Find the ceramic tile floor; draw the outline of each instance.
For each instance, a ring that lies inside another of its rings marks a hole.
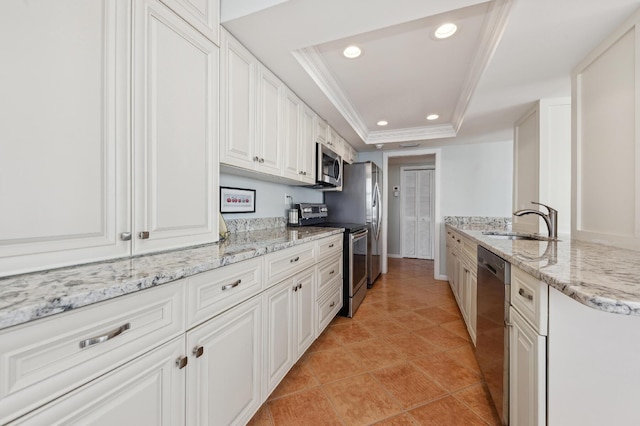
[[[251,421],[249,425],[438,425],[501,425],[491,405],[475,359],[472,344],[452,293],[447,282],[433,280],[433,261],[406,259],[389,259],[389,273],[379,277],[353,319],[337,317],[295,365]]]

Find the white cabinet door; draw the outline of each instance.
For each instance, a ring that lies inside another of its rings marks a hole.
[[[509,311],[512,325],[510,329],[510,345],[509,368],[510,392],[509,398],[510,424],[522,426],[546,425],[546,338],[538,334],[512,306]]]
[[[217,226],[218,148],[217,115],[218,97],[218,47],[156,0],[135,1],[134,18],[134,116],[134,254],[216,241],[218,237]]]
[[[294,284],[292,279],[288,279],[266,291],[263,295],[264,315],[263,313],[264,341],[263,390],[263,398],[265,398],[272,392],[294,363],[293,335],[294,331]]]
[[[280,176],[283,154],[281,129],[282,121],[281,116],[282,110],[280,93],[284,88],[282,82],[273,74],[260,64],[258,72],[258,104],[256,153],[257,163],[256,170],[271,174]]]
[[[295,331],[296,341],[295,339],[296,360],[305,352],[315,339],[316,327],[315,321],[316,319],[315,305],[316,283],[316,276],[314,268],[309,268],[304,272],[294,277],[294,284],[298,290],[294,290],[295,324]]]
[[[184,355],[184,337],[181,336],[105,375],[59,398],[10,424],[15,425],[94,425],[98,426],[127,425],[155,425],[172,426],[185,424],[185,369],[180,369],[176,364],[176,359]]]
[[[5,37],[0,37],[1,64],[0,69],[0,135],[0,198],[2,202],[0,226],[0,276],[127,255],[130,243],[119,239],[120,232],[130,231],[128,190],[129,138],[128,120],[129,106],[130,5],[128,1],[112,0],[93,2],[35,0],[31,1],[9,0],[1,2],[0,27]]]
[[[300,154],[300,143],[299,143],[301,127],[301,116],[300,114],[301,102],[290,90],[284,90],[283,101],[283,124],[282,128],[283,134],[284,161],[283,166],[283,176],[295,180],[300,180],[302,175],[302,170],[299,163]]]
[[[187,368],[187,425],[219,425],[246,424],[258,409],[262,401],[261,396],[260,374],[262,357],[261,316],[261,297],[254,297],[229,311],[207,322],[187,333],[187,349],[189,353],[189,364]]]
[[[301,110],[301,129],[299,143],[299,166],[302,172],[301,180],[305,183],[311,184],[315,184],[316,156],[316,147],[315,136],[316,128],[315,119],[316,115],[310,108],[303,104]]]
[[[216,44],[219,45],[220,32],[219,28],[220,4],[220,0],[160,0],[176,12],[185,20],[203,34]]]
[[[221,36],[222,46],[221,69],[221,104],[220,115],[221,127],[220,162],[226,164],[252,170],[256,167],[255,155],[256,133],[256,75],[258,63],[255,57],[223,28]]]

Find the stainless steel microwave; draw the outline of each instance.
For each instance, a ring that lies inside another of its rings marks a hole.
[[[317,143],[316,170],[316,188],[334,188],[342,186],[342,158],[328,147],[320,143]]]

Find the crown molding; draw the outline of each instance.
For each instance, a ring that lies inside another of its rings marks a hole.
[[[291,52],[294,57],[336,108],[362,140],[366,141],[368,132],[366,127],[359,114],[353,105],[342,87],[332,74],[316,48],[313,46],[301,49]]]
[[[483,26],[482,32],[478,44],[478,49],[463,83],[450,123],[439,125],[389,130],[381,130],[369,131],[358,112],[347,95],[344,89],[333,75],[315,46],[299,49],[291,53],[338,111],[366,144],[373,144],[455,137],[461,126],[470,101],[479,81],[495,52],[505,30],[510,12],[516,0],[493,0],[490,4]]]
[[[456,137],[456,132],[451,124],[441,124],[443,125],[438,125],[418,127],[400,129],[377,131],[372,131],[368,133],[368,138],[363,141],[367,144],[373,144],[399,142],[423,140],[441,138]]]
[[[482,75],[490,62],[505,31],[510,13],[516,0],[495,0],[490,3],[478,44],[478,49],[463,83],[461,91],[452,115],[452,126],[457,134],[461,126],[472,96],[476,89]]]

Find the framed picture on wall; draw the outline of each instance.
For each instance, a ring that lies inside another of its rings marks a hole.
[[[256,191],[252,189],[237,188],[229,187],[220,187],[220,213],[251,213],[255,212]]]

